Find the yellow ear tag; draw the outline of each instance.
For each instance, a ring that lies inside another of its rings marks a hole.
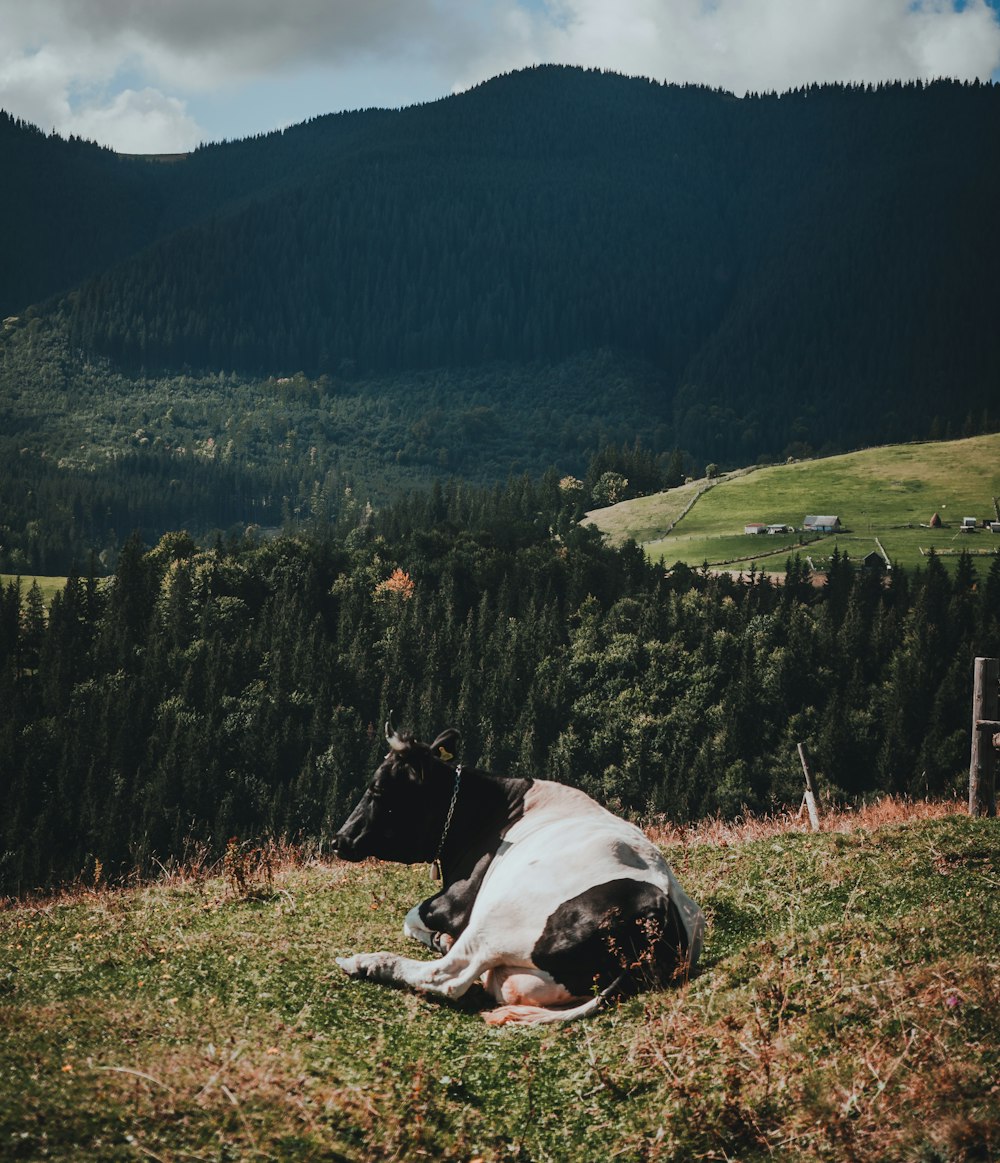
[[[442,746],[440,746],[438,752],[439,756],[442,760],[449,761],[455,757],[450,753]]]

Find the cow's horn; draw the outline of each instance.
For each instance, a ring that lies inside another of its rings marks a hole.
[[[385,727],[386,740],[392,752],[399,752],[405,750],[410,739],[406,736],[400,738],[397,729],[392,726],[391,719],[392,713],[390,710],[390,715],[386,722]]]

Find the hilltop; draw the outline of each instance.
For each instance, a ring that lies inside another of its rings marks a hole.
[[[10,1158],[258,1157],[358,1161],[377,1157],[503,1160],[767,1158],[972,1161],[1000,1151],[998,982],[1000,823],[899,803],[871,816],[830,821],[831,831],[806,835],[790,820],[735,835],[708,828],[673,839],[665,853],[709,917],[703,970],[686,986],[633,1000],[588,1023],[545,1032],[490,1030],[473,1011],[346,979],[333,964],[334,954],[371,948],[402,948],[401,917],[427,890],[426,871],[368,863],[350,868],[286,851],[232,850],[223,867],[177,866],[155,884],[113,892],[99,885],[0,910],[0,1073],[0,1153]]]
[[[1000,496],[1000,435],[989,435],[962,440],[885,446],[837,456],[723,474],[716,480],[693,481],[682,488],[624,502],[588,513],[588,519],[616,543],[633,537],[653,560],[748,569],[751,563],[765,572],[783,572],[787,558],[797,552],[823,570],[835,548],[858,561],[881,546],[892,564],[919,566],[931,548],[947,562],[964,549],[977,556],[992,554],[1000,547],[1000,536],[982,528],[982,521],[997,519],[996,501]],[[838,515],[844,530],[831,535],[802,534],[803,521],[808,514]],[[748,522],[791,525],[793,533],[748,535],[742,531]],[[962,518],[973,515],[981,527],[974,534],[961,532]],[[941,519],[941,528],[928,527],[936,513]]]

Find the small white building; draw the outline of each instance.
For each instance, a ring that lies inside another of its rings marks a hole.
[[[767,527],[764,523],[758,522],[750,522],[745,524],[744,529],[744,533],[747,535],[756,535],[765,533],[767,531]]]

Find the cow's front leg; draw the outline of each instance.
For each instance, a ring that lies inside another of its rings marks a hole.
[[[337,963],[351,978],[372,980],[381,984],[404,987],[453,999],[462,996],[491,964],[458,956],[453,951],[436,961],[419,961],[388,952],[366,953],[336,958]]]

